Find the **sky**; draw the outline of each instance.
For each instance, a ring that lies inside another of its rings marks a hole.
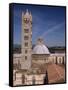
[[[25,12],[27,8],[30,13],[31,11],[32,17],[32,44],[36,44],[36,42],[39,37],[43,38],[44,42],[45,45],[50,46],[65,46],[65,31],[66,33],[65,26],[65,7],[54,7],[42,5],[43,6],[39,5],[35,5],[19,4],[13,4],[13,26],[14,24],[13,29],[13,43],[16,44],[21,44],[21,39],[22,23],[22,12]]]

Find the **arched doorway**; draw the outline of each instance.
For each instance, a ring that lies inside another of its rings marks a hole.
[[[25,75],[22,75],[22,84],[25,84]]]
[[[46,71],[43,84],[46,85],[44,84],[48,84],[48,74],[47,69]]]
[[[35,76],[33,76],[32,79],[32,84],[35,85]]]

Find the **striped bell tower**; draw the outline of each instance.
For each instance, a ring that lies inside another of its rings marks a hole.
[[[31,12],[27,11],[29,10],[27,8],[26,12],[22,13],[22,58],[23,56],[22,61],[22,67],[21,65],[22,69],[29,69],[31,66],[31,62],[32,48],[32,17]]]

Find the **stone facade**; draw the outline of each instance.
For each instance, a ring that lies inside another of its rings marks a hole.
[[[43,79],[44,81],[45,74],[23,74],[20,72],[17,73],[17,71],[14,76],[14,84],[13,82],[14,86],[17,85],[31,85],[40,84],[44,84]]]

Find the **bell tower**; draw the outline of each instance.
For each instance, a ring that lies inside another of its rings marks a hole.
[[[22,61],[22,67],[21,65],[22,69],[29,69],[31,66],[31,61],[32,47],[32,17],[31,12],[28,11],[28,8],[25,13],[22,13],[22,58],[23,56]]]

